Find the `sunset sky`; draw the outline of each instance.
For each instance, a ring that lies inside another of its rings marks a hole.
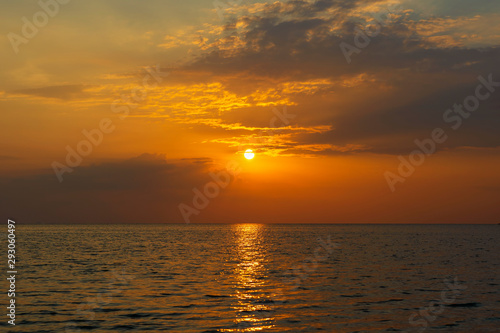
[[[1,125],[0,158],[0,206],[4,215],[24,223],[185,223],[179,204],[196,209],[189,222],[336,223],[500,223],[500,1],[486,0],[397,1],[389,0],[249,1],[217,2],[225,5],[217,9],[212,0],[166,1],[99,0],[73,1],[63,4],[41,0],[52,5],[48,16],[36,1],[1,1],[0,6],[1,49],[0,94]],[[418,148],[414,140],[427,141],[437,127],[447,136],[408,177],[400,175],[400,163]],[[194,207],[193,198],[213,180],[210,174],[227,174],[228,163],[240,172],[231,175],[231,183],[218,191],[201,210]],[[67,166],[68,149],[87,149],[85,133],[103,133],[76,167],[57,176],[54,167]],[[467,102],[479,101],[476,110],[463,116],[452,109]],[[256,158],[247,161],[242,153],[251,148]],[[405,179],[391,185],[388,174]],[[40,23],[36,33],[27,26]],[[352,52],[345,58],[346,44]]]

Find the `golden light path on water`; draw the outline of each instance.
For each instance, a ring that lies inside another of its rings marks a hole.
[[[238,258],[239,262],[235,268],[236,286],[235,285],[237,302],[232,308],[237,312],[237,323],[238,329],[227,331],[240,332],[248,332],[265,330],[274,327],[274,317],[272,317],[272,308],[267,301],[265,290],[269,288],[268,281],[268,274],[266,266],[267,258],[266,248],[263,243],[262,235],[263,225],[255,224],[239,224],[233,226],[235,229],[235,238]]]

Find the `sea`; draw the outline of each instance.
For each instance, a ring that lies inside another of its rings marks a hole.
[[[7,322],[7,283],[4,277],[0,299],[3,311],[0,331],[5,332],[206,332],[500,332],[500,225],[339,225],[311,224],[137,224],[133,225],[16,225],[16,309],[15,326]]]

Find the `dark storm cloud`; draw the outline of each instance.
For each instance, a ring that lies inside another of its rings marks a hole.
[[[343,42],[355,45],[356,29],[365,30],[364,21],[350,15],[360,7],[377,1],[323,1],[312,2],[294,1],[270,4],[257,14],[240,17],[238,21],[246,24],[244,31],[235,31],[235,21],[227,25],[226,33],[230,36],[224,43],[215,45],[185,69],[190,70],[208,72],[217,77],[226,77],[237,74],[238,82],[227,81],[227,87],[240,84],[246,76],[250,82],[257,77],[278,82],[305,80],[320,78],[335,79],[363,74],[371,75],[392,89],[386,93],[386,101],[373,106],[373,110],[339,110],[325,102],[320,109],[309,110],[308,120],[314,117],[315,112],[322,114],[314,125],[333,124],[335,129],[326,133],[304,134],[293,137],[297,144],[330,144],[335,145],[358,144],[371,147],[370,151],[378,153],[400,153],[412,148],[413,139],[427,136],[436,127],[446,127],[442,114],[456,103],[462,103],[466,97],[473,94],[480,75],[487,77],[491,72],[495,81],[500,81],[500,49],[497,45],[478,49],[454,46],[419,35],[414,27],[416,13],[405,15],[402,7],[396,20],[389,21],[359,54],[353,54],[351,64],[347,63],[339,45]],[[463,127],[452,135],[442,148],[451,148],[461,146],[494,147],[500,145],[500,136],[498,130],[500,122],[500,90],[481,104],[480,109],[471,117],[464,121]],[[359,99],[367,98],[361,88],[353,87],[353,91],[359,90]],[[332,110],[330,118],[325,120],[324,111]],[[327,17],[321,14],[328,9],[331,14]],[[339,91],[338,87],[332,87],[330,91]],[[399,105],[395,106],[394,100],[400,100]]]
[[[183,222],[177,206],[182,202],[189,202],[193,195],[192,188],[201,186],[209,180],[207,174],[212,162],[208,159],[193,161],[176,161],[170,162],[160,155],[144,154],[135,158],[116,162],[110,162],[77,168],[74,172],[66,176],[65,181],[60,184],[54,174],[49,172],[31,176],[12,178],[3,177],[0,181],[2,187],[1,200],[2,211],[8,211],[11,218],[16,218],[27,223],[83,223],[174,222]]]

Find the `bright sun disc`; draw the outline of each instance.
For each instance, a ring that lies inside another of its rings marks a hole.
[[[244,157],[249,160],[253,159],[255,155],[251,149],[247,149],[244,154]]]

